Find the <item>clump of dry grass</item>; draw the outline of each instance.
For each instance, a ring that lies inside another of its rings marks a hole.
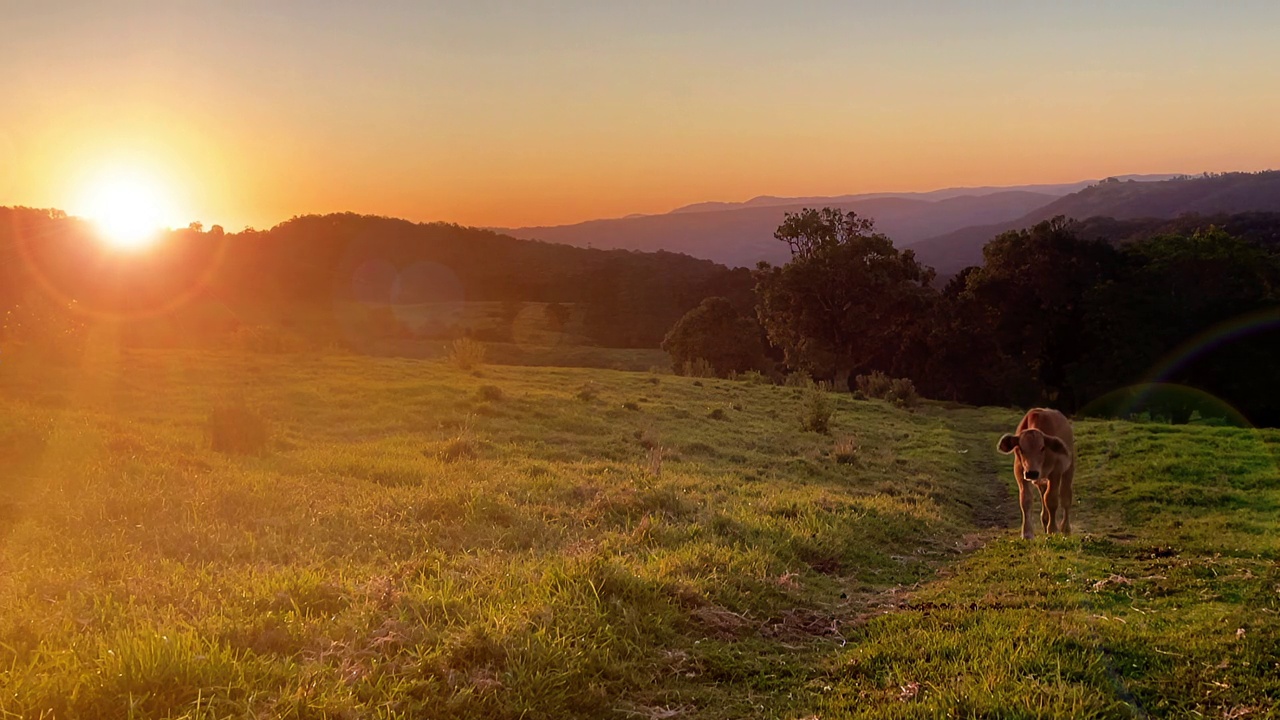
[[[484,364],[486,357],[486,349],[485,345],[473,339],[464,337],[453,341],[448,354],[448,361],[460,370],[469,371],[479,368]]]

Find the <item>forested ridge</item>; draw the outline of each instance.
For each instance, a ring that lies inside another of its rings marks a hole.
[[[1272,369],[1280,347],[1275,318],[1280,301],[1280,214],[1260,212],[1167,220],[1093,218],[1080,222],[1057,218],[992,238],[984,247],[984,264],[967,268],[943,282],[908,249],[899,249],[866,218],[831,208],[789,214],[776,236],[792,253],[788,263],[735,270],[679,254],[594,250],[511,238],[489,231],[350,214],[298,217],[266,231],[224,232],[218,227],[179,229],[146,253],[124,253],[103,248],[83,222],[54,211],[0,208],[0,305],[12,309],[51,299],[86,319],[128,319],[174,311],[191,303],[216,303],[261,320],[263,307],[282,324],[307,313],[325,318],[334,303],[386,304],[481,301],[541,302],[574,307],[587,340],[606,347],[655,348],[669,336],[668,350],[712,363],[716,372],[756,370],[776,378],[798,372],[843,384],[870,372],[911,379],[925,397],[976,404],[1020,405],[1050,403],[1071,412],[1119,413],[1144,409],[1184,421],[1194,413],[1240,414],[1255,424],[1280,425],[1280,379]],[[1123,389],[1139,382],[1173,383],[1197,389],[1197,396],[1137,398]],[[21,331],[23,313],[8,313],[6,343]],[[686,313],[702,308],[676,335],[667,335]],[[730,344],[734,352],[712,352]]]

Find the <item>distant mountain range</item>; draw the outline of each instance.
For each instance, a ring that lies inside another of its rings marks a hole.
[[[1179,178],[1156,182],[1138,182],[1108,179],[1057,199],[1014,219],[962,228],[918,242],[897,242],[901,246],[912,248],[921,261],[935,268],[942,275],[952,274],[970,265],[980,265],[983,259],[982,247],[1002,232],[1029,227],[1041,221],[1060,216],[1081,220],[1104,217],[1120,220],[1148,219],[1171,219],[1193,214],[1203,216],[1252,212],[1280,212],[1280,171],[1256,173],[1232,173]]]
[[[875,220],[877,228],[902,247],[976,227],[1001,227],[1018,222],[1062,198],[1085,190],[1099,181],[1091,180],[1073,183],[1003,187],[950,188],[928,192],[872,193],[827,197],[784,198],[763,196],[742,203],[708,202],[681,207],[669,213],[596,220],[571,225],[494,230],[514,237],[602,249],[661,250],[683,253],[729,265],[751,267],[762,260],[780,264],[789,258],[787,247],[772,236],[786,214],[808,207],[838,207]],[[1181,176],[1174,175],[1130,175],[1118,180],[1151,183]]]

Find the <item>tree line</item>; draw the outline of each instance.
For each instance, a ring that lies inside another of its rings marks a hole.
[[[90,225],[58,211],[0,207],[0,313],[26,300],[74,301],[86,316],[137,317],[201,303],[222,305],[247,322],[293,322],[300,318],[333,317],[332,304],[354,302],[393,304],[444,301],[542,302],[576,309],[586,338],[601,346],[655,348],[676,320],[707,296],[729,297],[742,309],[751,308],[752,274],[681,254],[589,249],[517,239],[484,230],[443,223],[422,223],[349,213],[296,217],[269,230],[226,233],[216,226],[206,231],[197,225],[170,233],[152,248],[140,253],[120,253],[98,242]]]
[[[667,336],[664,347],[678,360],[704,352],[720,372],[769,368],[771,353],[779,370],[852,385],[855,377],[879,372],[912,380],[923,396],[966,403],[1025,406],[1046,403],[1070,412],[1106,414],[1147,411],[1185,422],[1194,412],[1232,415],[1236,409],[1256,425],[1280,426],[1280,374],[1273,369],[1280,354],[1280,251],[1280,215],[1268,214],[1121,223],[1103,219],[1077,223],[1061,217],[997,236],[984,247],[984,265],[967,268],[938,287],[932,271],[919,263],[910,249],[899,250],[866,219],[829,208],[789,214],[775,236],[791,248],[792,260],[781,267],[762,263],[755,271],[755,315],[735,315],[728,303],[710,300],[684,317]],[[1196,391],[1142,393],[1127,389],[1142,381],[1185,386]],[[730,356],[713,348],[734,347]]]
[[[790,248],[792,259],[783,265],[733,269],[675,253],[594,250],[516,239],[484,230],[351,214],[297,217],[268,231],[224,232],[195,226],[171,233],[154,248],[136,255],[114,251],[97,242],[88,224],[55,211],[0,207],[0,309],[8,329],[41,327],[43,315],[24,311],[37,299],[71,305],[84,318],[144,317],[204,303],[222,305],[247,322],[285,322],[300,316],[332,317],[335,302],[406,303],[446,300],[550,303],[562,325],[571,305],[589,341],[608,347],[665,347],[677,361],[701,358],[721,373],[752,368],[774,374],[797,372],[842,383],[877,372],[912,380],[923,396],[972,404],[1051,404],[1070,412],[1123,409],[1125,388],[1144,379],[1190,386],[1237,409],[1256,424],[1280,425],[1280,376],[1273,369],[1280,341],[1272,315],[1280,302],[1280,214],[1256,213],[1163,220],[1049,220],[1028,229],[1003,233],[986,244],[983,264],[942,279],[875,229],[873,221],[829,208],[788,214],[775,235]],[[1201,408],[1183,396],[1155,409],[1177,420]]]

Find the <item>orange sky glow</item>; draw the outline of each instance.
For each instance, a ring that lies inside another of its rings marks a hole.
[[[1280,23],[1280,4],[1248,0],[1227,4],[1155,0],[1054,4],[899,2],[716,3],[494,2],[374,3],[372,9],[302,2],[159,3],[58,0],[4,11],[0,47],[0,205],[59,207],[76,215],[80,188],[93,177],[123,166],[163,184],[171,205],[165,223],[268,227],[297,214],[347,211],[486,226],[557,224],[665,210],[706,200],[1071,181],[1125,173],[1257,170],[1280,167],[1280,45],[1269,35]]]

